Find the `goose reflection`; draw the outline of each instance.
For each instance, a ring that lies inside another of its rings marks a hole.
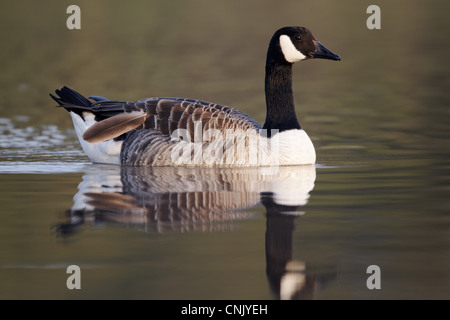
[[[57,228],[60,235],[67,236],[79,230],[79,226],[85,223],[117,223],[150,232],[217,231],[231,228],[236,221],[250,218],[257,214],[250,209],[262,204],[266,209],[266,270],[271,290],[281,299],[312,298],[317,287],[317,278],[313,275],[309,275],[304,262],[292,260],[292,238],[296,218],[304,213],[300,209],[307,203],[314,186],[316,175],[315,166],[240,168],[191,168],[169,167],[121,167],[105,165],[89,165],[74,197],[74,204],[68,211],[70,218],[68,223],[60,224]]]

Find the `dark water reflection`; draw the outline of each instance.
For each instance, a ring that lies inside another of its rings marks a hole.
[[[297,217],[303,214],[302,207],[306,205],[314,186],[316,175],[316,166],[273,167],[242,169],[160,168],[142,168],[101,165],[88,166],[74,198],[74,206],[67,211],[68,217],[67,221],[56,225],[57,233],[63,237],[70,237],[78,233],[86,223],[122,225],[146,232],[209,232],[229,230],[233,228],[233,223],[240,220],[253,218],[256,214],[251,209],[262,204],[265,208],[266,224],[265,249],[267,277],[274,295],[282,299],[313,298],[318,285],[319,276],[308,274],[305,262],[293,259],[293,234]]]

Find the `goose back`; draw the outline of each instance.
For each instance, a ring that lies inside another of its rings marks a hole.
[[[218,132],[223,139],[226,133],[233,132],[220,146],[224,149],[211,159],[211,163],[221,163],[219,156],[228,155],[228,161],[230,165],[236,165],[236,161],[230,157],[237,156],[236,139],[244,137],[253,140],[258,138],[262,125],[246,114],[236,109],[226,106],[199,100],[180,98],[165,98],[157,97],[143,99],[136,101],[99,101],[83,106],[66,103],[61,104],[64,108],[77,114],[82,117],[85,112],[89,112],[94,115],[95,123],[84,132],[83,138],[88,141],[95,142],[101,142],[111,139],[121,142],[120,163],[139,166],[204,165],[203,158],[196,158],[196,150],[188,143],[202,142],[202,154],[215,154],[213,150],[218,146],[214,144],[216,137],[212,134],[205,138],[205,133]],[[180,151],[186,150],[187,146],[190,151],[180,155]],[[250,156],[240,154],[240,158],[246,159]],[[174,147],[179,149],[174,158]],[[130,125],[130,118],[134,121],[135,125]],[[113,125],[118,128],[107,128]],[[113,132],[106,135],[109,131]]]

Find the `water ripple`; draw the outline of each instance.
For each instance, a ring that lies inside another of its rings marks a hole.
[[[73,172],[79,172],[84,165],[89,162],[80,147],[73,129],[60,130],[56,125],[43,125],[39,127],[32,126],[28,124],[30,118],[17,116],[12,119],[6,118],[0,118],[0,148],[1,152],[0,161],[0,173],[50,173]]]

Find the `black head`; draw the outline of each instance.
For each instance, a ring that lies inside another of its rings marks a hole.
[[[280,62],[289,63],[291,64],[298,61],[314,58],[319,58],[339,61],[341,59],[339,55],[333,53],[324,47],[314,36],[309,29],[302,27],[285,27],[276,31],[271,40],[268,53],[268,58],[272,59],[276,59]]]

